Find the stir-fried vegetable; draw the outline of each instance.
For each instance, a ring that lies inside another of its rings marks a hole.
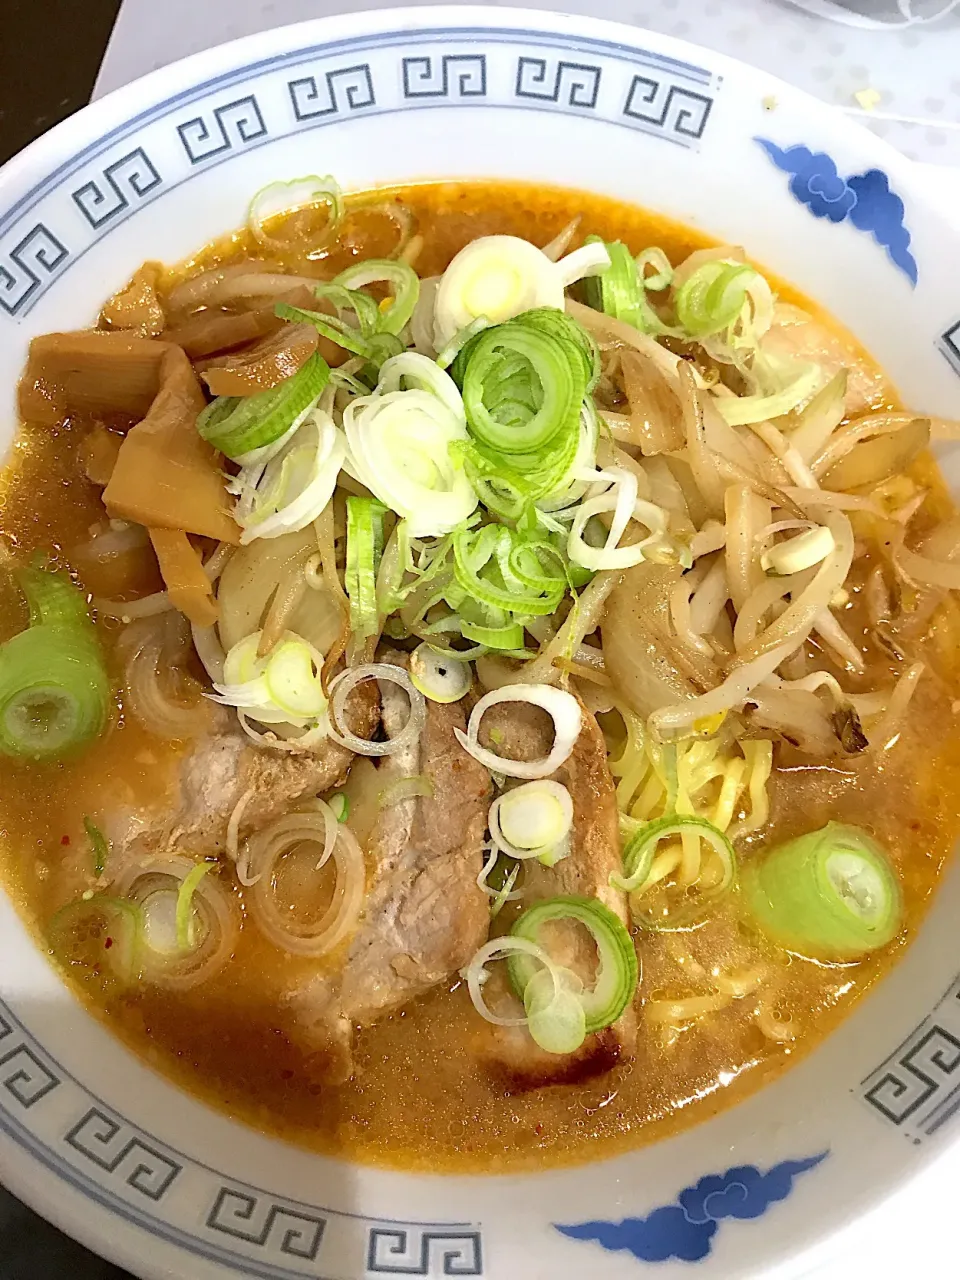
[[[739,911],[775,944],[819,961],[854,961],[894,939],[904,915],[893,865],[866,833],[836,823],[767,851],[761,843],[772,813],[768,785],[782,749],[830,758],[893,747],[924,664],[910,650],[960,580],[957,527],[909,524],[928,499],[922,476],[901,474],[930,440],[931,421],[884,408],[877,387],[855,390],[856,360],[838,334],[801,342],[764,278],[737,247],[701,248],[674,265],[661,249],[585,237],[576,219],[545,249],[509,234],[470,241],[440,274],[421,280],[414,265],[430,247],[393,203],[350,207],[390,218],[401,232],[397,258],[363,258],[352,234],[333,244],[348,210],[332,178],[310,177],[263,188],[250,205],[248,228],[265,258],[213,268],[166,291],[157,265],[140,273],[104,312],[111,325],[137,315],[166,352],[138,340],[37,348],[23,402],[44,419],[43,388],[69,413],[103,412],[86,472],[103,485],[107,515],[138,521],[96,536],[144,552],[163,578],[142,601],[104,600],[104,613],[156,629],[124,633],[129,716],[170,737],[208,729],[213,710],[181,707],[161,668],[188,660],[189,620],[218,705],[232,708],[248,736],[264,748],[357,761],[346,793],[306,801],[262,827],[241,796],[228,819],[226,848],[251,918],[268,941],[289,954],[323,958],[356,937],[367,887],[363,823],[434,819],[450,774],[479,776],[466,890],[494,916],[521,900],[509,935],[482,945],[463,972],[474,1006],[494,1026],[524,1028],[544,1052],[565,1056],[623,1018],[638,987],[637,953],[624,919],[669,935]],[[186,856],[118,859],[88,817],[94,888],[54,918],[53,945],[66,961],[175,988],[200,983],[228,961],[238,929],[236,902],[203,847]],[[0,751],[21,759],[62,760],[104,731],[111,692],[83,596],[62,574],[23,571],[31,627],[0,646]],[[762,982],[749,972],[724,980],[682,957],[709,991],[652,1002],[651,1025],[721,1011]],[[860,612],[873,615],[873,642],[909,665],[894,688],[848,687],[841,672],[866,674]],[[127,381],[111,400],[73,364],[75,355],[127,357]],[[588,768],[594,712],[607,735],[617,808],[603,768]],[[622,868],[613,849],[590,886],[596,832],[620,824]],[[355,719],[359,685],[378,682],[384,721]],[[851,567],[867,546],[871,575],[852,613]],[[443,770],[426,763],[440,725],[449,740]],[[494,961],[505,960],[510,983],[483,988]],[[410,703],[406,724],[392,725],[398,690]],[[321,281],[317,258],[350,266]],[[397,756],[374,786],[372,758]],[[152,458],[164,484],[137,479]],[[482,724],[495,706],[508,730]],[[317,789],[344,784],[344,765]],[[540,743],[542,711],[554,737]]]
[[[885,852],[868,834],[857,827],[831,822],[821,829],[789,841],[745,864],[743,875],[744,903],[758,927],[784,948],[822,960],[855,960],[888,944],[901,929],[903,918],[901,894],[896,875]]]
[[[0,645],[0,750],[8,756],[37,761],[60,760],[85,748],[104,731],[109,713],[110,687],[101,649],[82,595],[63,573],[37,568],[19,569],[17,579],[30,607],[30,626]]]

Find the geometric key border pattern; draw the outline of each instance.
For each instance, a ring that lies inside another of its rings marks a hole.
[[[933,1136],[960,1111],[960,980],[959,976],[946,991],[934,1009],[894,1051],[860,1083],[859,1094],[874,1116],[898,1131],[913,1145],[918,1146]]]
[[[58,1177],[126,1221],[191,1254],[221,1264],[239,1276],[278,1280],[323,1280],[333,1245],[340,1257],[352,1258],[351,1273],[365,1269],[372,1276],[483,1277],[483,1236],[475,1223],[383,1221],[286,1199],[226,1175],[156,1139],[120,1115],[85,1086],[39,1044],[6,1003],[0,1000],[0,1130]],[[189,1232],[180,1225],[186,1221],[197,1225]]]
[[[708,70],[680,60],[590,37],[548,36],[541,32],[485,27],[352,37],[282,54],[225,74],[171,97],[77,153],[0,215],[0,321],[21,321],[52,284],[134,212],[192,178],[245,151],[303,131],[371,115],[445,108],[514,108],[600,120],[686,148],[698,147],[708,128],[721,80]]]

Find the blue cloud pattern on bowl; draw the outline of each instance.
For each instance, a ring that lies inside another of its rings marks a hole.
[[[644,1218],[628,1218],[618,1222],[596,1221],[570,1225],[556,1225],[561,1233],[573,1239],[598,1242],[607,1251],[629,1250],[639,1261],[658,1262],[674,1259],[697,1263],[709,1255],[719,1222],[725,1218],[752,1219],[762,1216],[773,1203],[784,1200],[790,1193],[796,1176],[819,1165],[829,1153],[825,1151],[805,1159],[782,1162],[764,1172],[752,1165],[734,1167],[719,1175],[708,1175],[679,1193],[676,1202],[656,1208]]]
[[[757,137],[757,141],[778,168],[792,176],[788,189],[816,218],[827,218],[836,224],[847,220],[860,230],[869,232],[886,251],[892,262],[916,285],[918,277],[917,263],[909,249],[911,236],[904,223],[904,203],[890,188],[887,174],[875,168],[846,179],[840,176],[834,161],[825,153],[811,151],[807,146],[797,145],[784,149],[768,139]]]

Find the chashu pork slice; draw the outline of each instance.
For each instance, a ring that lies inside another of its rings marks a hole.
[[[582,706],[582,728],[570,757],[552,777],[569,789],[573,802],[572,848],[568,856],[549,869],[534,859],[524,861],[521,882],[524,908],[537,901],[564,895],[599,900],[630,927],[626,895],[609,884],[611,873],[621,871],[618,809],[603,736],[594,716]],[[588,1036],[580,1049],[569,1055],[549,1054],[538,1047],[524,1027],[506,1028],[484,1023],[477,1033],[477,1054],[481,1061],[512,1088],[523,1089],[586,1079],[611,1069],[619,1060],[633,1057],[637,1045],[637,1016],[632,1004],[615,1024]],[[503,757],[529,761],[548,755],[554,735],[549,717],[537,707],[515,702],[494,705],[483,718],[480,740]],[[575,971],[588,987],[593,984],[597,963],[596,946],[582,925],[559,921],[545,927],[543,940],[559,963]],[[495,1009],[522,1014],[524,1009],[508,989],[504,965],[497,965],[485,989],[489,1005]]]
[[[299,801],[341,784],[355,755],[329,738],[311,752],[289,753],[259,747],[239,728],[232,714],[217,730],[199,739],[180,761],[172,785],[172,793],[166,805],[142,813],[117,815],[110,832],[113,846],[120,851],[125,866],[132,859],[182,852],[196,858],[221,855],[225,851],[228,822],[240,801],[245,799],[240,834],[249,835],[290,810]],[[359,737],[371,738],[379,720],[380,706],[376,685],[368,681],[356,688],[347,704],[346,717],[349,726]]]
[[[462,749],[452,731],[466,727],[464,705],[427,702],[425,726],[419,740],[382,760],[377,780],[384,790],[403,778],[423,776],[432,784],[432,794],[391,803],[381,809],[368,842],[369,885],[363,915],[338,971],[317,974],[290,994],[290,1007],[306,1040],[327,1053],[329,1079],[347,1079],[352,1069],[351,1046],[355,1027],[368,1026],[445,981],[466,964],[488,935],[490,901],[477,884],[492,787],[487,770]],[[407,696],[394,685],[383,686],[383,725],[388,737],[397,737],[408,716]]]

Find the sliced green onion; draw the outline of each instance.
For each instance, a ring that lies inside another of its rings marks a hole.
[[[243,530],[240,543],[245,544],[260,538],[274,538],[306,528],[322,513],[333,495],[346,452],[345,441],[329,414],[315,407],[308,412],[305,419],[278,453],[267,463],[256,463],[242,469],[227,487],[239,497],[234,517]]]
[[[35,569],[19,570],[17,577],[29,601],[32,625],[0,646],[0,752],[18,758],[45,761],[61,759],[81,749],[102,733],[109,715],[110,688],[102,653],[82,595],[64,575]]]
[[[387,283],[392,287],[394,295],[385,308],[382,304],[378,309],[380,314],[379,326],[382,331],[398,335],[411,319],[419,296],[420,281],[414,270],[406,263],[392,260],[371,259],[358,263],[341,272],[332,282],[353,290],[359,290],[372,283]]]
[[[373,363],[380,363],[376,359],[377,349],[373,344],[372,338],[365,337],[362,332],[335,316],[295,306],[279,301],[273,308],[277,316],[290,321],[308,323],[312,324],[320,334],[344,349]],[[375,308],[376,304],[364,295],[360,295]]]
[[[408,800],[419,798],[432,798],[435,793],[435,787],[431,778],[427,775],[419,774],[399,778],[380,791],[378,798],[379,808],[385,808],[390,807]]]
[[[654,335],[682,336],[681,332],[663,321],[648,301],[647,290],[660,291],[670,284],[673,274],[672,268],[664,252],[657,247],[647,248],[635,260],[626,245],[619,241],[605,243],[611,263],[609,268],[586,282],[585,296],[589,305],[595,309],[630,324],[642,332]],[[646,272],[649,265],[655,272],[648,276]],[[588,243],[600,237],[588,237]]]
[[[343,421],[349,449],[349,466],[360,481],[407,522],[413,536],[445,534],[469,517],[477,507],[477,496],[451,446],[467,440],[462,404],[456,385],[437,365],[417,353],[407,352],[384,363],[385,377],[372,396],[354,399],[344,410]],[[405,390],[383,388],[398,387],[403,379],[420,384]]]
[[[542,967],[529,981],[523,994],[524,1007],[528,1017],[528,1030],[535,1043],[546,1052],[561,1055],[575,1052],[583,1043],[587,1034],[587,1019],[582,996],[583,984],[574,972],[559,966],[555,974]]]
[[[377,575],[383,548],[383,519],[387,509],[375,499],[349,496],[347,500],[347,549],[345,579],[345,588],[349,599],[351,641],[362,643],[378,632],[379,618],[376,587]]]
[[[488,448],[513,454],[537,454],[568,425],[572,413],[577,419],[587,384],[581,360],[570,358],[569,347],[552,336],[527,325],[512,322],[484,331],[471,348],[463,379],[463,396],[468,425],[473,437]]]
[[[488,824],[492,841],[497,848],[509,856],[521,860],[532,858],[546,859],[551,866],[561,859],[552,856],[567,839],[573,826],[573,803],[568,789],[560,783],[540,778],[505,792],[494,800],[489,811]]]
[[[103,833],[90,817],[85,815],[83,819],[84,828],[91,846],[93,857],[94,876],[98,878],[103,875],[109,855],[109,845]]]
[[[761,555],[761,568],[766,572],[781,576],[802,572],[819,564],[836,549],[836,540],[831,530],[825,526],[815,526],[785,541],[776,544]]]
[[[628,893],[642,888],[649,875],[657,846],[662,840],[689,832],[707,841],[720,859],[723,869],[722,879],[710,897],[715,897],[732,887],[736,873],[736,860],[732,845],[723,833],[705,819],[692,815],[669,814],[659,819],[645,824],[631,836],[623,853],[624,875],[611,874],[610,884]]]
[[[287,215],[325,204],[329,210],[328,220],[320,235],[312,245],[308,257],[324,248],[334,236],[343,217],[344,205],[340,187],[332,176],[311,175],[286,182],[282,181],[273,182],[260,189],[251,200],[247,217],[247,225],[257,240],[267,249],[282,251],[288,247],[268,234],[263,225],[265,221],[283,214]]]
[[[82,593],[64,573],[32,566],[16,570],[16,579],[26,598],[29,609],[29,627],[48,626],[78,627],[89,630],[90,621],[85,599]]]
[[[691,337],[702,339],[729,327],[737,320],[747,300],[748,286],[758,274],[752,266],[743,263],[713,259],[704,263],[689,276],[676,292],[675,303],[677,318],[684,331]]]
[[[359,290],[348,288],[343,284],[335,280],[331,282],[317,283],[312,290],[318,301],[328,302],[334,307],[336,314],[335,325],[344,327],[347,332],[355,333],[358,329],[362,338],[371,338],[381,331],[379,307],[373,298]],[[350,324],[347,318],[351,313],[356,317],[356,326]],[[330,322],[335,323],[332,317]]]
[[[340,792],[336,792],[329,799],[328,804],[336,819],[340,823],[344,823],[348,820],[350,809],[350,798],[346,793]]]
[[[124,899],[100,893],[69,903],[56,912],[49,925],[48,934],[51,949],[61,964],[81,970],[80,976],[99,978],[110,975],[126,983],[136,979],[139,969],[144,922],[141,907]]]
[[[590,1034],[613,1024],[623,1013],[635,995],[638,979],[637,955],[632,938],[620,919],[600,901],[571,896],[562,896],[538,903],[527,909],[512,927],[511,936],[542,946],[540,935],[543,925],[561,921],[568,921],[584,926],[592,936],[599,954],[599,963],[593,988],[586,989],[579,997],[584,1013],[584,1034]],[[518,996],[524,1000],[527,988],[537,973],[536,960],[524,954],[513,954],[506,959],[511,982]]]
[[[491,322],[484,316],[480,316],[456,333],[438,354],[436,358],[436,365],[444,370],[448,369],[454,362],[462,350],[480,333],[485,329],[491,327]]]
[[[743,396],[715,396],[713,402],[727,423],[734,426],[772,420],[792,411],[805,402],[817,390],[822,377],[819,365],[810,364],[799,366],[795,377],[781,390],[772,393]]]
[[[468,693],[472,685],[472,672],[469,664],[463,661],[452,661],[438,653],[431,645],[424,643],[416,648],[410,658],[410,675],[414,685],[428,700],[440,703],[456,703]]]
[[[551,576],[539,558],[540,547],[517,542],[515,533],[503,526],[492,524],[474,530],[458,528],[453,535],[454,564],[457,581],[470,598],[482,604],[528,616],[548,616],[555,611],[566,590],[566,581],[561,571]]]
[[[282,446],[313,408],[330,377],[330,368],[316,351],[296,373],[272,389],[247,397],[218,397],[201,412],[197,420],[197,428],[201,436],[216,449],[243,465],[265,461]]]
[[[856,959],[890,943],[903,924],[903,904],[898,880],[883,849],[865,832],[854,826],[830,822],[824,828],[784,843],[747,864],[743,872],[743,893],[746,909],[758,927],[780,946],[811,958],[838,961]]]
[[[264,673],[266,691],[274,705],[295,719],[320,717],[326,709],[327,701],[323,693],[314,652],[304,641],[291,636],[281,640],[268,657]]]
[[[193,907],[193,898],[198,885],[203,878],[213,867],[213,862],[203,862],[197,864],[181,881],[177,895],[176,912],[176,933],[178,949],[182,952],[193,949],[195,944],[194,929],[196,914]]]
[[[565,345],[571,356],[582,363],[587,392],[592,391],[601,374],[601,358],[599,348],[593,336],[568,313],[551,307],[539,307],[523,313],[515,318],[518,323],[550,336]]]
[[[483,315],[496,325],[509,320],[525,311],[544,306],[562,310],[564,306],[564,289],[582,276],[603,268],[609,261],[603,245],[587,245],[554,264],[537,246],[517,237],[497,235],[474,239],[455,256],[442,276],[436,296],[434,321],[436,349],[443,349],[457,333]]]
[[[238,642],[226,654],[222,681],[213,685],[214,692],[205,696],[219,704],[236,708],[242,715],[266,724],[289,724],[309,730],[319,730],[325,722],[326,702],[320,679],[324,655],[296,633],[286,632],[268,656],[260,657],[258,651],[262,632],[257,631]]]
[[[471,640],[489,650],[506,651],[511,652],[522,649],[524,645],[524,625],[518,622],[507,622],[500,625],[490,625],[472,622],[467,619],[461,619],[460,630],[465,639]]]

